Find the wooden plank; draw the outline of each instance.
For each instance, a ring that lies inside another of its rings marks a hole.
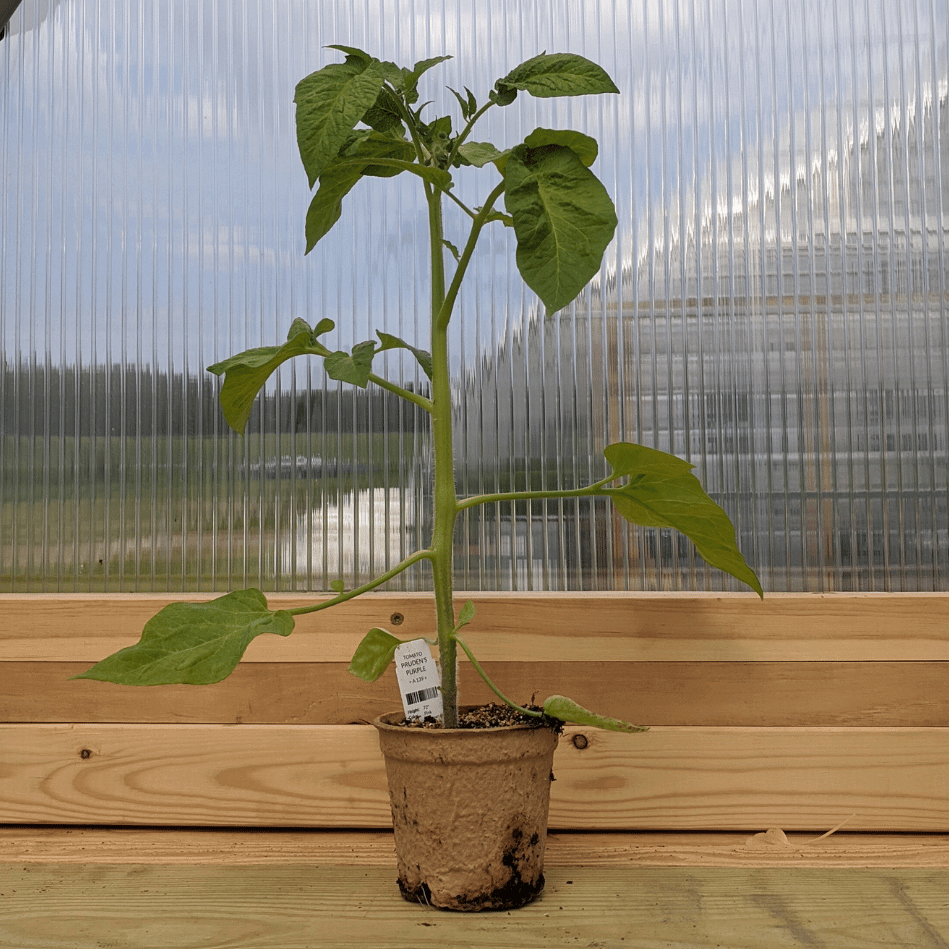
[[[945,874],[928,870],[632,868],[550,868],[544,893],[535,903],[509,914],[445,914],[400,900],[390,868],[319,867],[310,865],[218,867],[54,864],[0,867],[0,943],[7,949],[95,949],[107,946],[189,949],[224,946],[234,949],[301,949],[364,946],[376,949],[442,949],[448,945],[490,949],[547,949],[551,946],[626,947],[688,946],[692,949],[779,949],[804,946],[861,949],[882,944],[892,949],[939,949],[946,946],[949,924]]]
[[[507,694],[522,701],[554,694],[568,694],[587,707],[600,708],[615,716],[652,725],[781,726],[862,725],[916,727],[949,725],[949,663],[877,662],[760,662],[672,663],[539,660],[535,663],[487,662],[488,673]],[[347,663],[242,663],[228,679],[209,687],[168,686],[137,689],[86,680],[69,681],[86,667],[84,663],[7,662],[0,678],[0,722],[126,722],[266,724],[346,724],[369,720],[399,705],[393,672],[369,685],[347,673]],[[474,705],[495,698],[466,662],[461,668],[461,695]]]
[[[755,834],[724,832],[708,833],[684,832],[670,833],[648,832],[554,832],[548,836],[547,862],[550,866],[657,867],[666,866],[687,867],[844,867],[859,868],[882,867],[926,867],[949,870],[949,835],[909,835],[836,833],[829,837],[812,833],[792,833],[784,835],[786,845],[764,845],[759,837],[764,831]]]
[[[850,831],[949,831],[949,728],[658,728],[636,737],[573,727],[566,730],[556,757],[551,813],[552,828],[582,829],[755,830],[770,827],[821,832],[851,814]],[[120,824],[352,827],[385,827],[389,819],[384,773],[374,731],[367,726],[0,725],[0,747],[5,748],[0,778],[0,821],[8,823]]]
[[[32,826],[0,826],[0,863],[166,864],[191,866],[293,864],[355,866],[395,866],[395,850],[391,831],[278,830],[250,829],[170,829],[123,827],[58,827]],[[763,844],[759,833],[553,832],[548,837],[546,860],[547,867],[657,867],[664,866],[747,867],[757,866],[832,867],[923,867],[949,869],[949,835],[861,834],[838,832],[828,837],[793,832]]]
[[[460,593],[458,603],[470,597],[479,611],[470,642],[481,660],[534,661],[545,654],[563,661],[602,659],[630,661],[949,661],[949,594],[882,594],[772,595],[761,601],[752,594],[646,594],[638,593],[562,594]],[[146,620],[166,603],[182,597],[132,594],[111,595],[7,595],[0,597],[0,661],[95,661],[137,639]],[[390,626],[395,614],[403,619],[395,631],[403,638],[432,634],[432,602],[426,594],[368,595],[325,612],[299,617],[297,631],[292,637],[260,636],[248,649],[246,662],[348,661],[357,642],[372,625]],[[277,595],[270,598],[274,607],[287,608],[309,601],[299,596]],[[209,594],[183,597],[194,601],[211,598]]]

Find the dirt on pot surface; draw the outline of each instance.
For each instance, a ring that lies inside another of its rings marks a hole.
[[[475,888],[472,892],[454,893],[448,896],[442,895],[442,902],[439,908],[464,912],[476,912],[519,908],[533,901],[544,888],[545,878],[542,871],[532,879],[524,876],[543,863],[543,846],[540,847],[541,856],[536,855],[540,840],[539,834],[535,831],[528,839],[520,827],[512,827],[510,841],[503,854],[502,863],[509,872],[509,878],[489,892],[483,892]],[[400,876],[397,882],[402,896],[406,901],[432,905],[433,901],[430,887],[424,882],[416,886],[410,886]]]
[[[503,704],[488,703],[479,706],[460,708],[458,727],[464,729],[479,729],[514,726],[553,727],[562,730],[563,723],[549,716],[537,717],[526,715],[518,710]],[[442,727],[440,722],[430,716],[424,719],[403,719],[392,724],[411,728],[438,729]],[[525,705],[524,707],[533,711],[542,712],[541,708],[535,705]]]

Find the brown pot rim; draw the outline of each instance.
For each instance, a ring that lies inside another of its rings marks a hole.
[[[456,738],[484,736],[494,733],[503,733],[522,730],[526,731],[544,729],[554,730],[554,727],[540,719],[537,725],[523,723],[481,728],[411,728],[394,722],[403,720],[405,716],[403,711],[385,713],[376,717],[371,724],[382,732],[417,735],[431,740],[446,736],[452,736]],[[477,706],[462,706],[461,710],[473,708]]]

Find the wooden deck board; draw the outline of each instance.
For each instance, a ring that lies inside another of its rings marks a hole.
[[[394,842],[390,831],[287,830],[187,828],[56,827],[29,825],[0,826],[0,863],[153,864],[219,865],[310,864],[315,865],[394,866]],[[816,833],[788,833],[786,847],[747,833],[555,832],[548,836],[547,866],[650,867],[773,867],[928,868],[949,870],[949,834],[858,834],[843,832],[819,839]]]
[[[550,867],[545,891],[534,904],[509,913],[448,914],[405,903],[398,895],[391,868],[306,865],[206,866],[70,864],[0,864],[0,944],[6,949],[203,949],[217,945],[237,949],[304,949],[363,946],[375,949],[417,949],[455,947],[526,949],[573,946],[601,949],[654,949],[665,946],[693,949],[781,949],[804,946],[831,949],[946,949],[949,928],[945,872],[930,870],[763,869]]]

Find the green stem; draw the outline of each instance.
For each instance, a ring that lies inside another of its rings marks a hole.
[[[431,271],[432,430],[434,456],[434,502],[431,556],[441,674],[444,728],[458,727],[457,650],[452,635],[455,627],[453,596],[453,538],[458,509],[457,498],[455,494],[451,395],[447,329],[438,319],[445,303],[445,285],[443,231],[440,193],[430,190],[427,194],[429,208]]]
[[[621,476],[617,475],[612,475],[587,487],[564,490],[505,492],[469,497],[458,502],[459,511],[483,504],[523,500],[550,500],[576,498],[588,496],[602,496],[604,492],[600,491],[603,487]]]
[[[528,709],[519,705],[503,694],[497,686],[493,683],[462,638],[456,632],[452,637],[461,647],[477,672],[488,686],[503,702],[526,715],[533,717],[542,718],[543,713]]]
[[[446,328],[450,321],[455,301],[481,232],[487,221],[494,204],[504,191],[504,182],[502,181],[495,188],[489,196],[485,204],[475,216],[469,236],[460,258],[449,288],[445,295],[437,317],[437,326],[442,329]]]
[[[393,578],[413,564],[425,559],[432,559],[432,552],[428,550],[417,551],[388,571],[359,587],[314,605],[292,608],[285,611],[293,615],[301,615],[321,611],[356,597],[381,585]]]

